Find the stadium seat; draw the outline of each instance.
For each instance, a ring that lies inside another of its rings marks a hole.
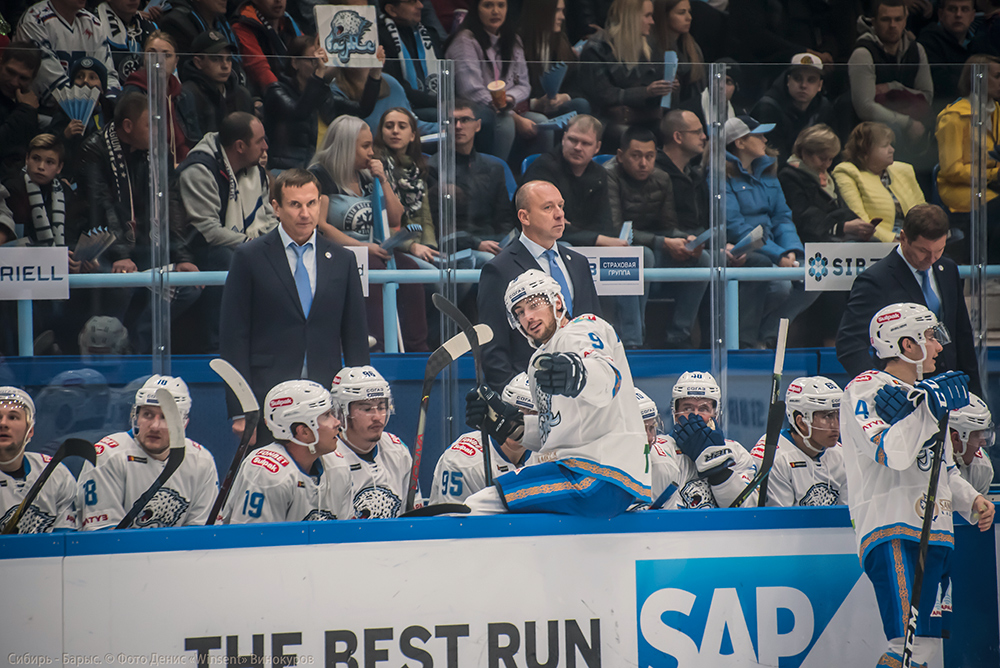
[[[603,165],[616,156],[613,154],[599,154],[594,156],[593,161],[600,165]]]
[[[521,174],[523,175],[527,170],[530,165],[538,158],[540,154],[533,154],[524,158],[521,165]]]
[[[513,199],[517,188],[517,184],[514,176],[509,166],[504,160],[492,155],[484,153],[478,153],[478,155],[488,161],[495,162],[502,165],[504,171],[505,183],[510,198]]]

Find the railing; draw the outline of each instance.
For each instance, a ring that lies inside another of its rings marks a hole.
[[[731,267],[726,269],[726,299],[725,303],[726,345],[728,349],[738,349],[739,313],[738,285],[743,281],[802,280],[804,270],[799,267],[743,268]],[[125,274],[76,274],[69,277],[71,289],[90,288],[149,288],[152,284],[150,273]],[[369,284],[382,286],[421,283],[440,283],[442,271],[418,269],[414,270],[373,270],[369,272]],[[650,282],[690,282],[711,280],[714,268],[645,268],[643,274],[644,280]],[[33,356],[33,303],[29,300],[18,301],[18,349],[21,356]],[[228,272],[212,271],[208,272],[170,272],[169,283],[173,287],[196,286],[224,286]],[[471,269],[443,271],[451,283],[478,283],[481,270]],[[385,323],[395,323],[397,316],[394,303],[389,300],[383,301]],[[984,268],[986,278],[1000,277],[1000,265],[989,265]],[[973,267],[964,265],[959,267],[960,278],[971,277]],[[386,339],[386,352],[398,352],[393,336]]]

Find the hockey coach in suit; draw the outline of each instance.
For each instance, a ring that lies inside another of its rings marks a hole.
[[[236,249],[223,292],[220,332],[220,355],[244,375],[262,407],[266,393],[280,382],[301,378],[312,380],[329,389],[336,374],[343,367],[369,364],[367,320],[361,283],[354,254],[317,234],[321,191],[316,177],[304,169],[290,169],[279,175],[272,189],[272,204],[281,224],[269,233]],[[230,415],[240,413],[234,397],[227,392]],[[234,431],[242,433],[242,421],[234,422]]]
[[[948,329],[952,343],[944,345],[934,371],[959,370],[969,375],[969,391],[981,394],[980,379],[973,341],[972,329],[965,300],[963,285],[955,262],[943,256],[949,225],[946,213],[937,205],[925,204],[912,207],[905,217],[898,247],[858,276],[853,285],[846,310],[843,314],[836,340],[837,357],[851,378],[873,367],[873,359],[870,353],[869,326],[872,317],[882,308],[894,303],[909,302],[926,305]]]
[[[556,244],[568,223],[564,216],[564,200],[558,188],[549,182],[536,180],[525,183],[517,192],[515,201],[522,234],[484,266],[481,272],[477,302],[480,322],[490,325],[494,339],[484,347],[483,362],[486,382],[499,393],[514,376],[527,370],[528,362],[534,351],[525,338],[508,323],[503,296],[510,281],[529,269],[540,269],[559,281],[572,317],[584,314],[602,315],[587,257]]]

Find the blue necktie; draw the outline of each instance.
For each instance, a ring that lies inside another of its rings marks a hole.
[[[556,260],[556,251],[553,249],[547,249],[543,254],[548,260],[550,273],[551,277],[557,281],[560,286],[566,307],[566,312],[567,316],[571,316],[573,309],[572,298],[566,277],[560,268]]]
[[[289,244],[289,248],[293,250],[297,257],[297,262],[294,274],[294,280],[304,315],[308,318],[313,298],[309,277],[304,260],[304,252],[312,247],[311,242],[298,247],[294,242]]]
[[[927,308],[940,318],[940,300],[933,290],[930,277],[930,273],[931,269],[927,269],[922,272],[922,284],[921,286]]]

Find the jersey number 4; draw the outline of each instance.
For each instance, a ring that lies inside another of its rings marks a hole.
[[[862,400],[859,400],[856,405],[855,415],[861,415],[863,419],[869,419],[869,410],[866,402]]]

